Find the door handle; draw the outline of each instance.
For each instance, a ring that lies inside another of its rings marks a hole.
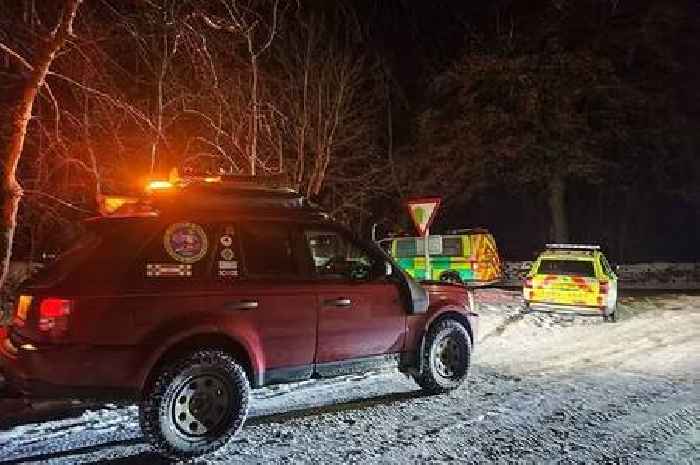
[[[254,300],[242,300],[240,301],[228,302],[224,304],[225,310],[252,310],[258,308],[258,301]]]
[[[338,298],[336,299],[328,299],[324,301],[324,306],[332,306],[340,308],[348,308],[352,306],[352,302],[351,299],[347,298]]]

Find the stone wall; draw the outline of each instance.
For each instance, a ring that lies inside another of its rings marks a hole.
[[[689,290],[700,289],[700,263],[675,263],[656,262],[652,263],[644,263],[620,265],[618,272],[620,288],[662,290],[668,289]],[[532,262],[528,261],[517,262],[504,262],[505,279],[501,285],[508,286],[522,286],[522,281],[529,270]]]

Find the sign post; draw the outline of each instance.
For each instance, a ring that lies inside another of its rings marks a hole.
[[[432,223],[441,201],[440,197],[426,197],[422,198],[416,198],[408,199],[406,203],[412,220],[419,236],[423,238],[425,263],[425,279],[428,280],[432,279],[432,269],[430,261],[429,240],[429,228]]]

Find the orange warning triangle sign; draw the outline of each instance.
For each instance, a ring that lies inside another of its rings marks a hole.
[[[428,198],[416,198],[407,200],[407,206],[412,220],[420,237],[424,237],[427,231],[432,223],[441,201],[440,197],[430,197]]]

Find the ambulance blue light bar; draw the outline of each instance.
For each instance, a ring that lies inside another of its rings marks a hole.
[[[600,250],[600,245],[571,244],[546,244],[546,248],[549,249],[572,250]]]

